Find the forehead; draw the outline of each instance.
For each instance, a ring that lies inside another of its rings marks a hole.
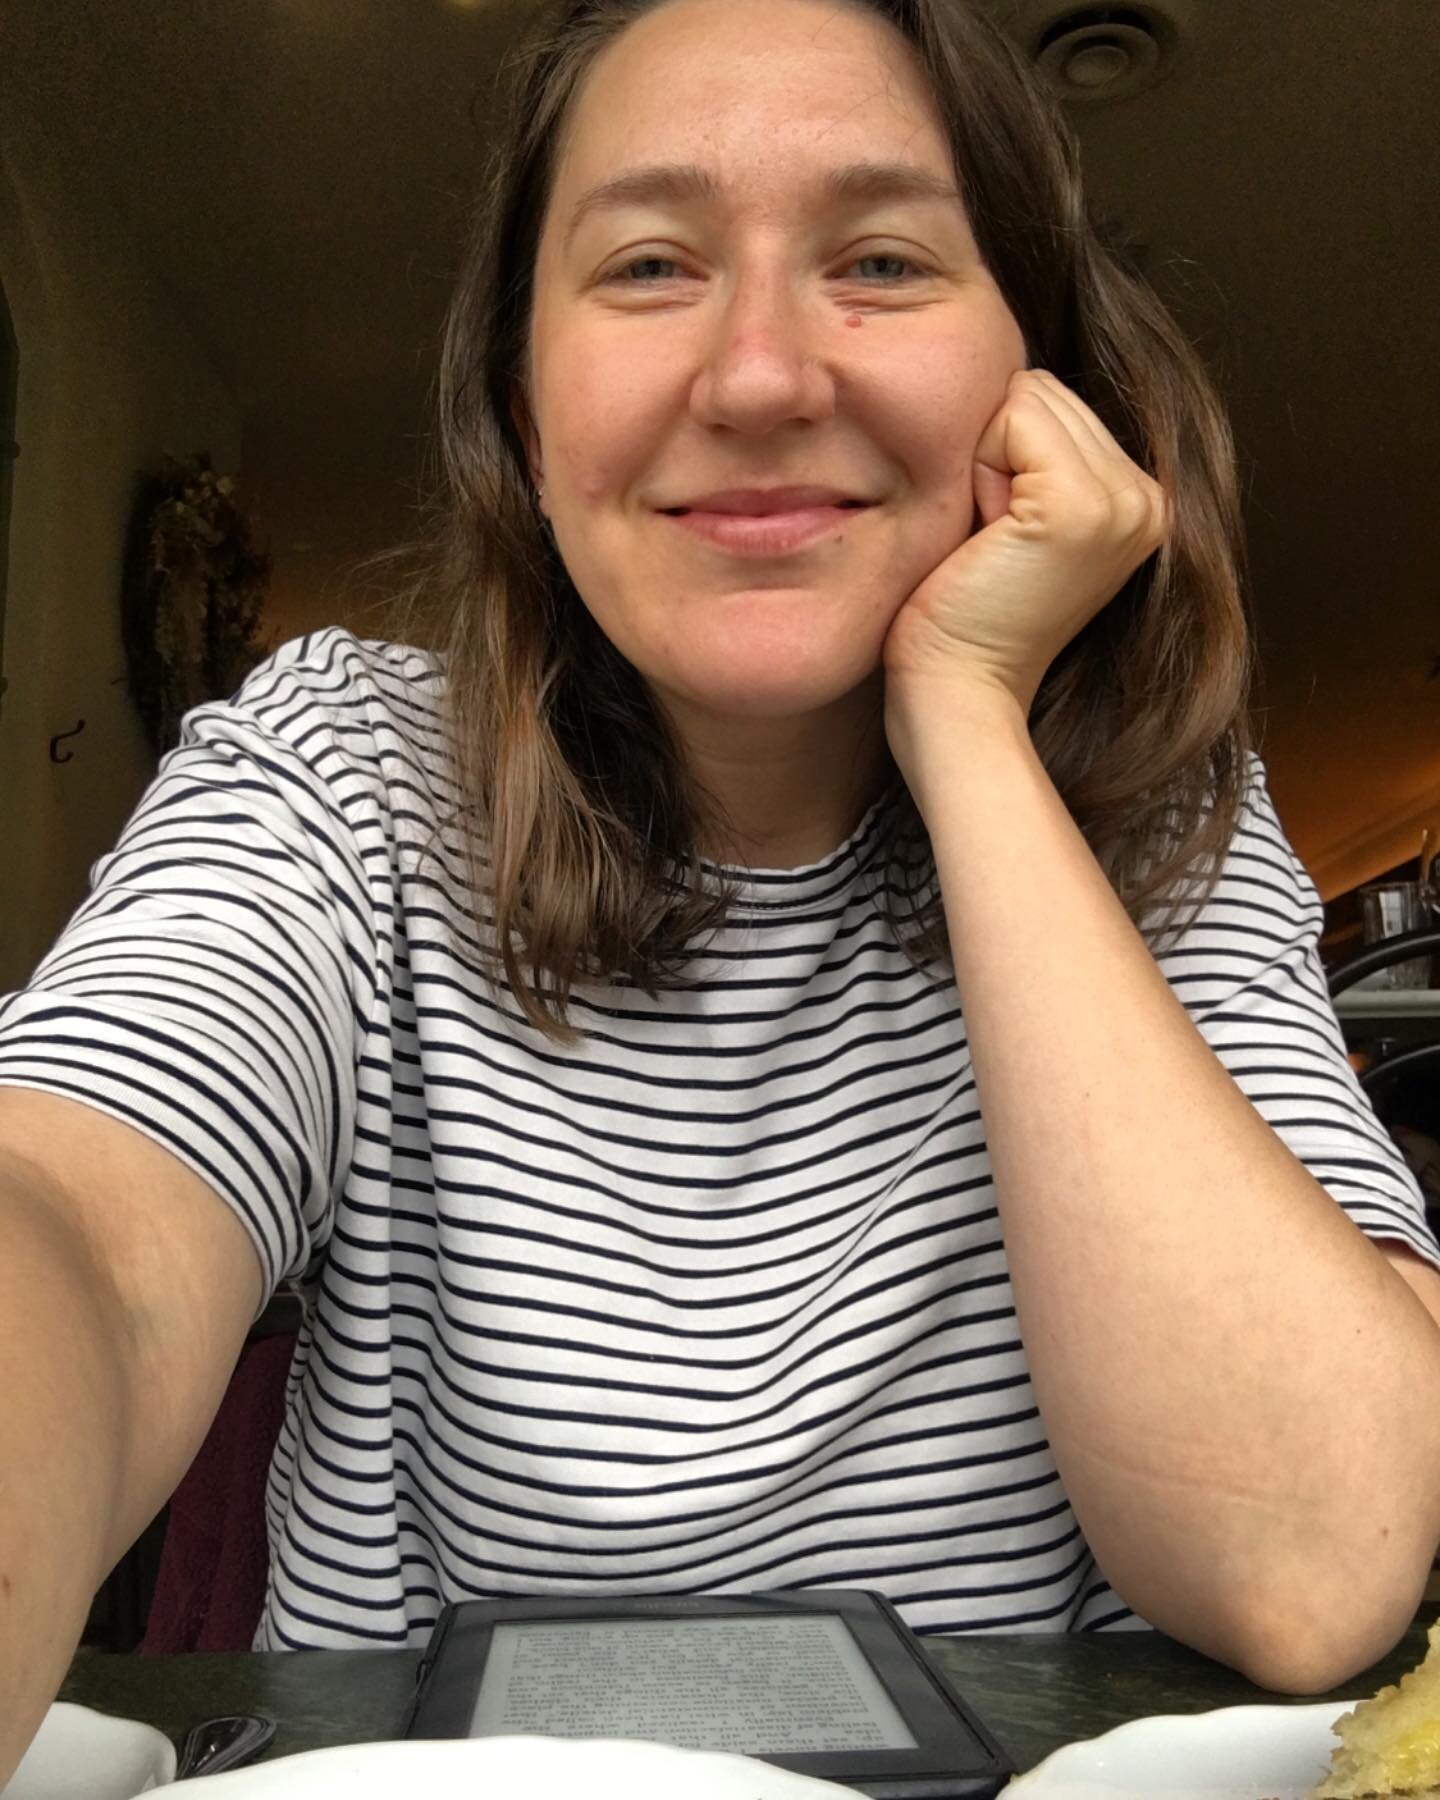
[[[803,167],[896,157],[948,176],[951,167],[942,125],[917,56],[899,30],[868,8],[847,0],[668,0],[627,27],[591,64],[571,105],[559,151],[554,192],[566,196],[626,165],[662,161],[704,162],[732,172],[747,171],[790,193]]]

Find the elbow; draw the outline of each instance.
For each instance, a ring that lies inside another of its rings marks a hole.
[[[1197,1582],[1182,1590],[1172,1581],[1159,1593],[1130,1595],[1110,1576],[1112,1585],[1139,1616],[1198,1652],[1232,1668],[1263,1691],[1294,1697],[1327,1696],[1367,1673],[1394,1649],[1411,1625],[1422,1602],[1435,1553],[1429,1539],[1402,1556],[1378,1556],[1348,1558],[1338,1555],[1301,1560],[1259,1579],[1252,1560],[1242,1580]]]
[[[1373,1656],[1366,1652],[1345,1653],[1344,1649],[1256,1641],[1231,1659],[1234,1668],[1260,1689],[1282,1695],[1308,1697],[1326,1695],[1350,1680],[1385,1654],[1383,1649]]]
[[[1290,1696],[1319,1696],[1331,1693],[1370,1669],[1394,1648],[1410,1624],[1423,1593],[1424,1577],[1414,1589],[1385,1603],[1376,1595],[1367,1609],[1357,1594],[1336,1597],[1333,1604],[1322,1611],[1310,1596],[1298,1606],[1270,1605],[1262,1616],[1252,1615],[1235,1632],[1235,1654],[1223,1658],[1260,1689]]]

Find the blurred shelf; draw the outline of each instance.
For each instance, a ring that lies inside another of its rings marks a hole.
[[[1378,1020],[1388,1020],[1396,1016],[1418,1016],[1440,1019],[1440,988],[1386,989],[1369,989],[1357,986],[1342,992],[1334,1001],[1335,1010],[1342,1018],[1350,1016],[1374,1017]]]
[[[1440,1042],[1440,988],[1380,990],[1349,988],[1332,1001],[1348,1050],[1363,1049],[1383,1037],[1395,1051],[1432,1041]]]

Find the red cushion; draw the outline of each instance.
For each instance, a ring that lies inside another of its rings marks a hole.
[[[172,1499],[146,1632],[138,1650],[143,1654],[250,1650],[263,1605],[270,1562],[264,1503],[268,1469],[284,1415],[286,1380],[298,1336],[292,1331],[258,1339],[246,1344],[209,1432]]]

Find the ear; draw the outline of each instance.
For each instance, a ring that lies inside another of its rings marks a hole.
[[[543,478],[538,439],[523,390],[518,382],[513,382],[510,389],[509,406],[511,417],[524,448],[532,481],[539,484]]]

